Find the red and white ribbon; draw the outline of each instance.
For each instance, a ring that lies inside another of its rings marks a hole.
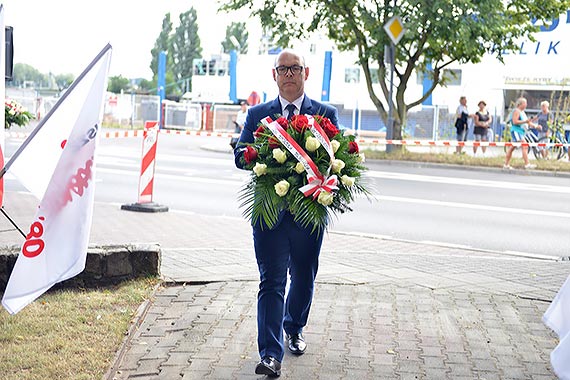
[[[323,175],[319,172],[318,168],[311,158],[307,154],[303,148],[275,121],[272,121],[271,117],[267,117],[262,120],[263,125],[271,131],[275,136],[284,146],[304,167],[308,174],[308,177],[318,178],[324,180]]]
[[[312,195],[314,200],[318,197],[321,192],[325,191],[330,193],[331,192],[338,189],[338,179],[336,175],[333,175],[323,180],[313,177],[308,177],[308,184],[304,186],[299,189],[306,197]]]
[[[314,117],[310,115],[304,115],[307,117],[308,121],[309,128],[315,137],[325,149],[329,155],[331,160],[331,165],[335,158],[332,146],[330,141],[324,130],[322,128],[318,123],[315,123]],[[329,169],[330,171],[330,166]]]
[[[330,192],[337,189],[338,179],[336,175],[326,177],[321,174],[313,160],[309,157],[305,151],[276,121],[272,121],[269,116],[262,120],[262,124],[272,132],[275,136],[285,147],[304,167],[307,172],[307,176],[308,184],[299,189],[306,197],[312,195],[315,200],[322,191]],[[314,123],[314,119],[310,117],[309,122],[311,129],[317,138],[325,148],[333,160],[334,158],[331,144],[321,127]]]

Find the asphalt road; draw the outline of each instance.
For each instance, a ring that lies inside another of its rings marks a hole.
[[[439,245],[462,245],[479,249],[505,252],[509,254],[524,254],[563,257],[569,256],[570,238],[570,177],[556,177],[532,175],[517,175],[500,170],[488,171],[469,170],[447,167],[422,167],[416,164],[399,164],[377,161],[368,161],[370,186],[374,189],[374,200],[360,199],[354,205],[354,212],[342,215],[333,222],[332,228],[350,233],[383,235],[398,239],[432,242]],[[235,168],[232,154],[225,147],[225,139],[214,137],[160,135],[156,163],[154,201],[173,210],[241,218],[237,194],[249,173]],[[119,139],[102,139],[98,151],[96,201],[109,203],[126,204],[137,202],[142,138],[123,138]],[[9,157],[22,140],[7,138],[6,150]],[[6,189],[24,190],[12,176],[6,175]]]

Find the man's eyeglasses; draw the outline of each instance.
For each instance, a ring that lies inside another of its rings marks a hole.
[[[304,68],[304,67],[299,65],[285,66],[281,65],[283,66],[279,66],[275,67],[277,74],[282,75],[286,75],[289,70],[290,70],[293,75],[297,75],[301,74]]]

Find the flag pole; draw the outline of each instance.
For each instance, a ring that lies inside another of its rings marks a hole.
[[[112,46],[108,43],[71,85],[59,99],[46,115],[17,150],[11,157],[10,159],[0,171],[0,178],[2,178],[9,169],[13,163],[41,129],[51,116],[68,96],[93,67],[106,53]]]
[[[19,227],[12,218],[8,215],[3,206],[1,208],[0,206],[0,210],[2,213],[8,220],[20,233],[25,239],[26,235]]]

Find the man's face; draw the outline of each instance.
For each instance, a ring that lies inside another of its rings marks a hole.
[[[291,67],[295,66],[302,67],[301,73],[295,73],[291,69],[280,75],[275,68],[272,69],[273,77],[276,82],[279,89],[279,93],[282,97],[291,102],[300,97],[304,92],[304,81],[308,78],[309,70],[308,68],[304,67],[304,63],[300,57],[290,52],[282,52],[277,60],[275,67]]]

